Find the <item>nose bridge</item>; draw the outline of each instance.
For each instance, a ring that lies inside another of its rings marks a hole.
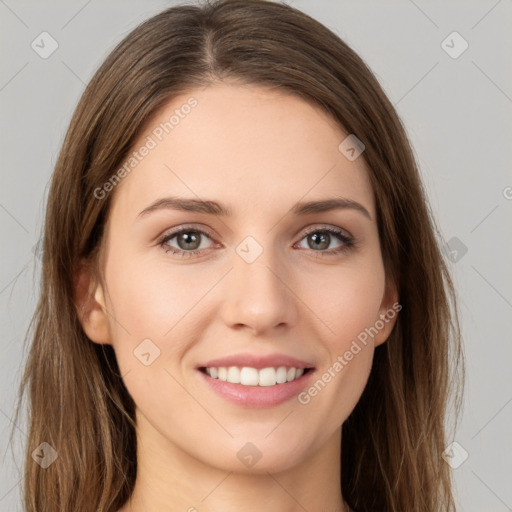
[[[285,266],[277,249],[277,245],[271,242],[273,236],[269,235],[261,242],[251,235],[243,239],[235,248],[233,255],[233,270],[230,274],[230,283],[224,299],[224,309],[225,321],[229,324],[234,325],[243,324],[256,331],[262,331],[276,327],[283,323],[290,323],[294,321],[296,313],[296,306],[292,294],[285,283],[290,279],[289,272],[285,272]]]

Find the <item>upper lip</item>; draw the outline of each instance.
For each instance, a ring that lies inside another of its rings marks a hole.
[[[212,367],[229,367],[233,366],[242,367],[250,367],[258,369],[261,369],[269,367],[279,367],[281,366],[299,368],[314,368],[314,365],[307,362],[284,354],[256,355],[246,353],[244,354],[237,354],[208,361],[208,362],[199,366],[198,368]]]

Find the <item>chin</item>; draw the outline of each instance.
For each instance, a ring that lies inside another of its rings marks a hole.
[[[241,437],[230,441],[230,445],[222,448],[217,445],[216,450],[209,450],[216,458],[204,462],[212,466],[225,471],[247,474],[258,474],[277,473],[286,471],[302,463],[309,457],[303,440],[298,439],[297,443],[275,437],[272,441],[266,439],[250,441],[251,437],[245,435],[242,442]]]

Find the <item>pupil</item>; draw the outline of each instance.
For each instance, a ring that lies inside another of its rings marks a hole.
[[[321,246],[320,248],[324,249],[328,247],[329,243],[328,245],[327,237],[328,238],[326,234],[322,234],[318,235],[319,234],[314,234],[312,237],[315,243],[317,248],[323,244],[322,248]],[[319,244],[317,243],[319,239],[324,239],[322,240],[324,241],[320,240]]]
[[[198,235],[192,232],[188,232],[186,233],[182,233],[179,238],[179,241],[184,241],[185,247],[181,248],[194,249],[198,247],[188,247],[188,244],[193,243],[191,244],[197,243],[198,239],[199,239]]]

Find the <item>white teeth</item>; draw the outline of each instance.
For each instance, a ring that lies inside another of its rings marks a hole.
[[[264,368],[260,370],[259,371],[259,386],[274,386],[276,383],[276,371],[274,368],[270,367],[271,368]]]
[[[276,376],[276,381],[278,384],[287,382],[287,371],[286,367],[280,367],[277,369]]]
[[[249,367],[244,367],[241,369],[241,373],[240,384],[248,386],[257,386],[259,382],[259,373],[257,369]]]
[[[226,380],[231,383],[240,383],[240,369],[237,367],[229,367],[227,373],[227,378]]]
[[[304,372],[304,368],[298,368],[281,366],[276,368],[272,367],[263,368],[259,370],[251,367],[244,367],[240,368],[235,366],[230,367],[212,367],[206,368],[206,372],[210,377],[236,384],[241,384],[247,386],[260,386],[267,387],[292,381],[301,377]]]

